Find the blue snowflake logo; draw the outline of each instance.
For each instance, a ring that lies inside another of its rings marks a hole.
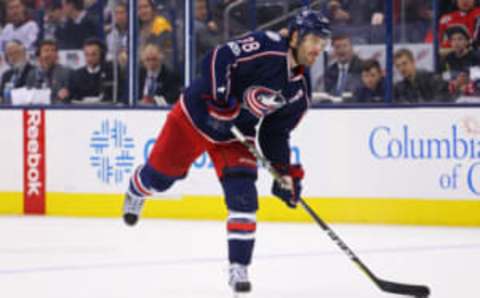
[[[92,154],[90,157],[90,164],[96,171],[97,178],[107,185],[112,183],[119,184],[129,177],[134,166],[134,157],[132,152],[135,147],[133,138],[127,135],[127,125],[121,121],[117,120],[103,120],[100,129],[93,131],[90,140],[90,147],[92,150]]]

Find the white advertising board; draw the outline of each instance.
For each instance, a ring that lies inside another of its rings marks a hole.
[[[292,139],[293,151],[292,160],[301,162],[306,170],[304,193],[308,197],[461,199],[480,198],[480,109],[434,109],[311,110],[294,133]],[[166,111],[118,111],[96,110],[79,111],[51,110],[47,112],[47,190],[55,192],[93,193],[122,193],[125,189],[131,172],[137,164],[143,163],[166,116]],[[178,182],[167,194],[173,195],[217,195],[222,193],[208,158],[202,155],[193,165],[186,180]],[[259,181],[259,194],[264,195],[269,194],[271,178],[262,169]]]
[[[146,158],[154,143],[156,137],[166,118],[167,111],[111,111],[103,110],[73,111],[63,110],[59,111],[51,110],[47,112],[47,150],[48,162],[47,171],[48,175],[47,184],[49,191],[58,192],[91,193],[122,193],[126,190],[131,172],[140,164],[145,162]],[[201,156],[192,167],[186,182],[180,181],[164,195],[178,197],[184,194],[221,194],[222,190],[216,181],[214,172],[205,156]]]
[[[22,191],[23,185],[23,140],[22,111],[16,110],[0,110],[0,181],[0,191],[9,191],[18,192]]]
[[[457,109],[440,109],[326,110],[311,111],[293,137],[293,143],[298,144],[301,149],[301,159],[307,170],[305,182],[305,196],[321,197],[400,198],[451,199],[469,199],[480,198],[480,112],[479,108]]]

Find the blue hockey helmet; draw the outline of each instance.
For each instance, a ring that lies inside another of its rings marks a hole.
[[[298,31],[299,37],[299,41],[306,35],[311,33],[323,38],[330,38],[331,36],[330,22],[322,13],[307,8],[302,10],[301,10],[289,24],[289,37],[290,39],[294,31]]]

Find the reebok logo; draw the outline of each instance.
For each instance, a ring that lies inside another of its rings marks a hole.
[[[39,111],[28,111],[27,130],[27,165],[28,169],[27,174],[27,196],[36,195],[40,195],[40,188],[42,184],[39,180],[40,180],[40,174],[39,167],[40,161],[42,157],[39,151],[40,147],[39,142],[39,129],[41,122],[41,116]]]
[[[45,161],[44,138],[45,134],[44,129],[44,112],[41,110],[26,110],[24,113],[24,199],[25,213],[43,214],[45,210]]]

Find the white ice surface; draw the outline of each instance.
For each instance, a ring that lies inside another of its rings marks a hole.
[[[125,227],[119,219],[100,219],[33,217],[0,217],[0,297],[5,298],[154,298],[217,298],[232,297],[226,282],[226,242],[225,227],[223,222],[143,220],[134,228]],[[334,229],[373,271],[380,277],[391,281],[426,284],[432,288],[432,298],[480,298],[480,229],[334,225]],[[403,297],[383,293],[357,268],[315,224],[282,224],[260,223],[258,227],[256,249],[250,272],[254,292],[247,298],[360,298]]]

